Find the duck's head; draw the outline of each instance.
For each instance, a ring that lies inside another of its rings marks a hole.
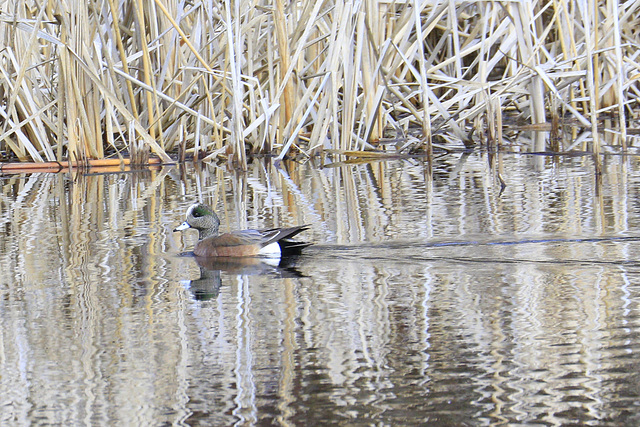
[[[202,203],[196,203],[188,208],[186,215],[186,221],[174,229],[174,231],[182,231],[191,228],[197,229],[199,232],[199,239],[201,240],[207,237],[218,235],[220,220],[214,211],[206,205]]]

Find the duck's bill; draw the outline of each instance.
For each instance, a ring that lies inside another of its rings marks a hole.
[[[186,221],[184,222],[173,230],[174,232],[178,231],[182,231],[187,229],[191,227],[190,226]]]

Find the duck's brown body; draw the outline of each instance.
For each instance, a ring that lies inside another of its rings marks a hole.
[[[233,232],[209,237],[197,242],[194,249],[194,255],[201,257],[237,257],[269,255],[269,251],[265,252],[264,249],[271,245],[277,244],[279,247],[280,254],[287,254],[296,248],[298,253],[301,249],[309,245],[308,243],[296,242],[288,239],[307,229],[306,225],[288,228],[264,230],[245,230],[237,232]]]

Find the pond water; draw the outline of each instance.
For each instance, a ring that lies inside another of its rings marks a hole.
[[[281,165],[255,160],[245,174],[214,166],[166,168],[142,172],[4,176],[0,181],[0,425],[117,425],[460,425],[535,424],[640,425],[640,198],[640,168],[636,157],[605,156],[601,182],[596,182],[591,158],[510,154],[491,158],[480,154],[451,154],[439,160],[431,173],[423,162],[409,159],[358,164]],[[250,259],[200,262],[187,254],[197,239],[197,232],[174,233],[188,206],[199,199],[216,208],[225,230],[311,224],[299,238],[315,243],[300,257],[275,265]],[[507,183],[502,191],[497,174]]]

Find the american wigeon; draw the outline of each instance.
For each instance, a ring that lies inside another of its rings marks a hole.
[[[194,254],[199,257],[233,257],[260,256],[275,257],[299,254],[303,248],[308,247],[310,243],[295,241],[290,239],[309,227],[305,225],[287,228],[279,228],[259,230],[245,230],[219,234],[220,220],[214,211],[206,205],[200,202],[188,207],[186,221],[174,229],[174,231],[182,231],[192,227],[199,231],[199,238],[194,248]]]

